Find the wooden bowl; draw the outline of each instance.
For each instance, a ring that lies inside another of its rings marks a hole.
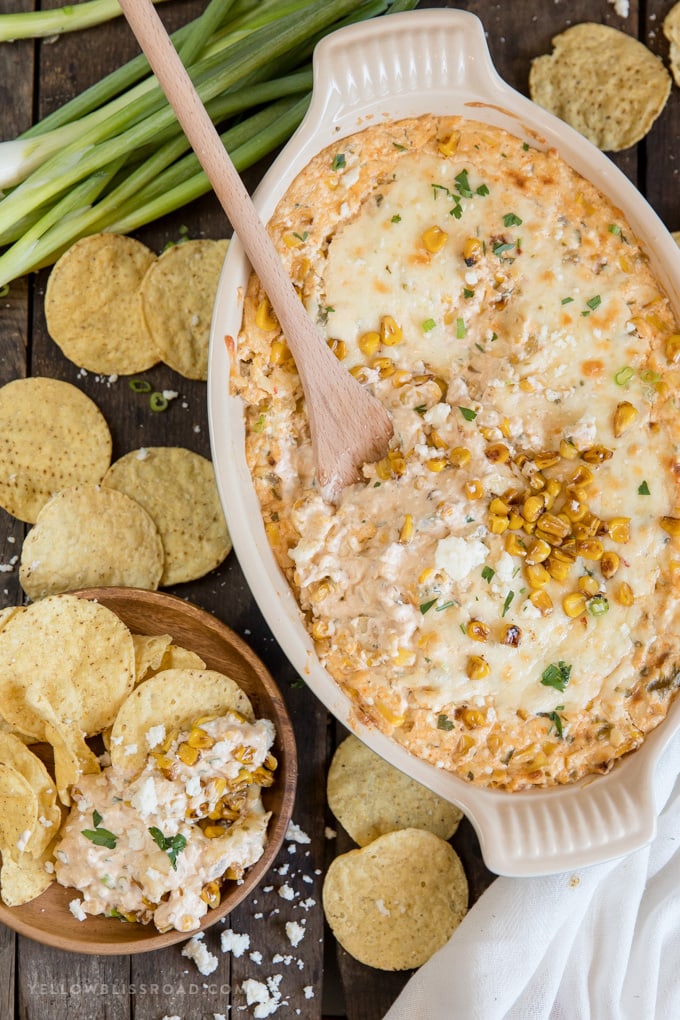
[[[172,930],[161,934],[154,926],[126,922],[102,916],[90,916],[79,922],[69,910],[69,902],[79,894],[73,889],[64,888],[55,881],[42,895],[23,905],[9,908],[0,902],[0,921],[17,932],[34,940],[63,950],[92,954],[129,954],[155,950],[187,939],[225,916],[250,894],[270,867],[282,843],[292,814],[297,778],[297,758],[294,734],[284,701],[268,670],[249,647],[233,631],[210,614],[194,605],[172,595],[138,589],[120,588],[95,588],[75,592],[79,596],[100,602],[112,610],[133,632],[150,635],[170,633],[175,643],[194,651],[206,662],[207,667],[227,674],[241,686],[252,702],[256,717],[269,717],[276,725],[276,740],[272,750],[278,761],[276,783],[262,792],[265,808],[272,812],[263,856],[246,872],[242,883],[225,882],[221,904],[206,914],[198,930],[188,933]]]

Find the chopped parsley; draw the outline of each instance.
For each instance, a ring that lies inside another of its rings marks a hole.
[[[477,416],[477,412],[469,408],[460,406],[458,408],[461,413],[463,417],[466,421],[473,421]]]
[[[100,826],[102,819],[101,814],[95,809],[92,816],[94,828],[90,829],[81,830],[81,834],[91,841],[94,845],[101,846],[111,850],[115,849],[117,843],[118,837],[109,830]]]
[[[483,566],[481,574],[482,578],[487,582],[491,581],[495,574],[495,570],[488,566]]]
[[[333,159],[331,168],[334,172],[346,166],[346,158],[344,153],[337,153]]]
[[[472,289],[466,287],[466,288],[463,289],[463,297],[467,299],[474,297],[475,293],[476,292]]]
[[[564,691],[570,679],[572,667],[561,659],[558,662],[549,664],[543,672],[541,678],[541,683],[546,686],[552,687],[557,690]]]
[[[187,839],[183,834],[178,833],[171,837],[166,837],[158,827],[150,827],[148,831],[160,849],[167,853],[174,870],[177,868],[177,857],[185,848],[187,844]]]
[[[555,730],[556,734],[559,739],[563,739],[563,723],[559,712],[564,710],[564,706],[560,704],[554,711],[543,713],[538,713],[542,716],[550,720],[551,723]]]
[[[308,231],[305,231],[301,234],[297,232],[293,232],[293,236],[299,240],[303,242],[307,239],[309,235]]]
[[[493,253],[499,256],[505,252],[514,249],[514,243],[508,242],[500,242],[495,244],[492,249]]]
[[[425,615],[436,603],[437,599],[436,598],[422,603],[419,607],[421,614]]]
[[[505,227],[509,227],[515,225],[519,226],[523,223],[522,219],[512,212],[504,215],[503,218],[503,222]]]
[[[394,214],[391,218],[391,222],[393,223],[397,223],[401,222],[401,215],[397,213],[398,214]]]
[[[643,480],[637,491],[639,495],[650,495],[650,490],[647,481]]]
[[[440,714],[437,719],[437,728],[445,731],[449,731],[454,729],[454,725],[453,721],[448,718],[445,714]]]

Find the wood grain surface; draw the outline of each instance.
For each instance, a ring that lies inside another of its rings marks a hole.
[[[334,1016],[358,1020],[379,1020],[394,1000],[410,975],[375,971],[358,964],[336,946],[325,925],[320,903],[323,872],[329,858],[353,845],[329,815],[325,800],[325,777],[330,757],[343,733],[298,678],[274,640],[251,596],[233,553],[220,568],[201,580],[169,590],[213,613],[243,638],[263,661],[282,689],[295,730],[299,756],[299,783],[293,818],[310,839],[310,843],[285,842],[272,868],[252,897],[206,935],[207,946],[219,957],[216,971],[203,977],[177,946],[135,956],[102,956],[67,953],[34,942],[0,925],[0,1020],[156,1020],[176,1016],[186,1020],[213,1020],[214,1014],[248,1017],[242,981],[280,974],[284,1001],[275,1016],[313,1020]],[[157,390],[176,389],[181,394],[164,414],[150,414],[123,379],[115,381],[81,373],[60,354],[46,332],[43,307],[47,270],[12,284],[9,295],[0,299],[0,384],[27,375],[45,375],[75,383],[97,403],[112,429],[114,458],[142,445],[180,445],[209,456],[205,384],[182,379],[161,364],[145,374]],[[53,40],[0,44],[0,135],[12,137],[139,51],[128,27],[122,19],[108,25]],[[667,60],[668,50],[660,25],[673,0],[630,1],[628,17],[622,17],[610,0],[470,0],[460,3],[420,3],[424,6],[461,7],[481,17],[497,70],[506,81],[526,95],[530,59],[550,50],[551,36],[580,21],[596,21],[626,30]],[[680,229],[679,92],[675,86],[666,109],[644,141],[612,159],[641,190],[670,229]],[[214,196],[208,196],[135,234],[158,253],[186,227],[190,237],[229,237],[232,229]],[[22,602],[17,562],[26,527],[0,509],[0,604],[0,608]],[[453,840],[467,870],[473,902],[494,878],[485,868],[472,827],[464,821]],[[170,0],[158,9],[171,30],[201,11],[203,0]],[[250,950],[239,957],[219,951],[219,935],[227,927],[250,936]],[[294,949],[285,933],[286,920],[306,921],[305,939]],[[0,12],[33,9],[31,0],[0,0]],[[243,176],[251,191],[267,166],[259,164]],[[294,891],[293,901],[279,894],[285,885]],[[327,839],[327,826],[337,831],[335,839]]]

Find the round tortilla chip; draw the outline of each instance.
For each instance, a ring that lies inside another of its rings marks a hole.
[[[669,43],[669,63],[672,75],[676,84],[680,85],[680,1],[669,10],[664,19],[663,24],[663,32]]]
[[[45,720],[52,726],[54,719],[47,716],[53,713],[66,732],[77,724],[78,734],[94,735],[113,722],[119,707],[134,685],[134,648],[130,631],[114,613],[102,604],[65,594],[49,596],[26,607],[22,613],[13,614],[0,632],[0,702],[3,716],[21,731],[40,739],[45,739]]]
[[[245,693],[234,680],[217,671],[194,669],[168,669],[157,673],[137,686],[121,705],[114,722],[110,737],[111,764],[130,775],[135,775],[143,768],[150,749],[146,737],[148,731],[162,724],[167,732],[190,726],[198,717],[223,715],[228,710],[235,710],[251,722],[255,719],[252,706]]]
[[[24,777],[37,797],[40,821],[26,847],[26,851],[35,857],[41,855],[56,833],[61,822],[61,811],[57,803],[56,787],[44,764],[33,751],[28,748],[18,736],[12,733],[0,732],[0,762],[12,767]]]
[[[367,846],[339,856],[330,864],[323,886],[323,905],[326,918],[337,940],[350,955],[366,965],[383,970],[403,970],[421,966],[447,941],[466,913],[468,902],[468,883],[460,860],[450,844],[431,833],[418,829],[404,829],[383,835]]]
[[[55,492],[77,484],[100,483],[110,464],[112,447],[111,434],[107,423],[96,404],[75,386],[55,379],[40,377],[13,380],[0,389],[0,505],[16,518],[33,524],[41,508]]]
[[[43,506],[33,527],[24,541],[20,562],[19,579],[24,592],[34,601],[46,596],[79,588],[109,586],[137,587],[156,591],[162,574],[164,557],[161,539],[153,520],[138,502],[118,490],[98,485],[75,486],[57,493]]]
[[[678,246],[680,246],[680,231],[674,231],[673,233],[672,231],[672,236]]]
[[[0,890],[3,902],[8,906],[18,906],[35,898],[47,889],[54,880],[54,876],[48,873],[45,868],[46,863],[53,860],[53,845],[51,844],[38,859],[26,854],[21,854],[17,861],[8,856],[3,859],[0,875]]]
[[[94,373],[128,375],[146,370],[157,362],[158,358],[141,313],[139,291],[145,273],[156,257],[150,249],[135,239],[115,233],[101,233],[82,238],[69,248],[56,262],[49,277],[45,295],[45,314],[48,332],[67,358],[80,367]]]
[[[185,241],[169,248],[149,267],[141,284],[140,296],[143,317],[160,360],[187,379],[207,380],[209,342],[212,311],[222,266],[229,241],[201,239]]]
[[[203,576],[220,564],[231,550],[231,543],[220,501],[211,461],[182,447],[149,447],[130,452],[112,464],[102,484],[118,489],[139,502],[153,519],[160,534],[164,552],[164,567],[160,582],[163,587],[193,580]]]
[[[609,26],[587,22],[572,26],[552,39],[553,53],[532,60],[529,78],[529,88],[531,99],[572,126],[600,149],[606,151],[619,151],[633,145],[647,134],[666,103],[671,89],[671,77],[660,59],[635,38]]]
[[[354,736],[350,735],[336,748],[327,777],[327,797],[329,806],[335,817],[354,841],[363,847],[385,833],[408,828],[425,829],[445,840],[450,838],[456,830],[462,817],[460,809],[446,801],[388,763]]]

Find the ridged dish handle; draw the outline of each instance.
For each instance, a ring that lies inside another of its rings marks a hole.
[[[472,13],[456,10],[426,10],[388,15],[371,26],[371,32],[361,23],[333,32],[317,45],[314,55],[314,91],[306,121],[326,125],[342,117],[344,122],[354,109],[361,110],[362,126],[366,126],[367,107],[381,113],[381,104],[396,97],[414,97],[414,111],[423,109],[422,96],[465,91],[489,96],[501,86],[507,92],[491,61],[481,21]]]

